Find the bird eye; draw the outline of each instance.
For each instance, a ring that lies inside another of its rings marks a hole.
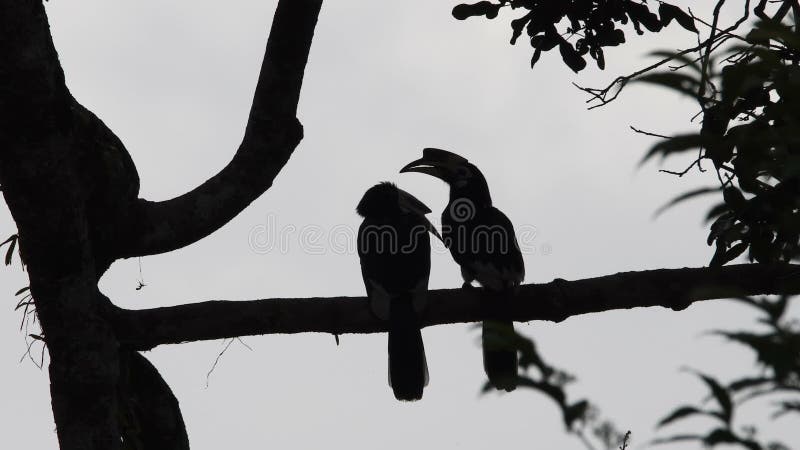
[[[469,170],[463,167],[459,167],[457,170],[457,174],[460,178],[464,178],[468,176],[469,174]]]

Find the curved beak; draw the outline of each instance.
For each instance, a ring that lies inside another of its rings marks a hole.
[[[447,169],[441,162],[429,160],[423,157],[406,165],[399,171],[400,173],[415,172],[431,175],[444,181],[446,180]]]
[[[412,213],[423,219],[429,232],[433,233],[440,241],[444,242],[439,233],[430,221],[424,216],[432,211],[422,202],[411,194],[403,190],[398,188],[399,198],[398,203],[402,211]]]
[[[412,212],[422,216],[431,212],[431,210],[422,202],[411,194],[403,190],[398,188],[398,192],[399,196],[398,203],[401,209],[405,212]]]

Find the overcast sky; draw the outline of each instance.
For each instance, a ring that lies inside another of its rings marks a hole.
[[[612,106],[588,112],[582,95],[569,81],[596,87],[643,64],[649,50],[693,45],[694,37],[676,26],[650,40],[625,29],[632,44],[606,51],[607,71],[590,67],[577,77],[562,64],[556,51],[544,55],[533,72],[529,67],[530,47],[509,45],[508,21],[454,20],[449,13],[456,1],[407,0],[400,2],[336,0],[323,5],[305,77],[299,114],[306,136],[270,190],[219,232],[180,251],[140,259],[145,287],[137,292],[140,260],[117,261],[101,281],[101,290],[123,308],[145,308],[199,301],[364,294],[357,255],[341,248],[360,223],[354,209],[364,190],[379,181],[392,180],[430,205],[436,224],[447,197],[446,185],[429,176],[396,173],[429,145],[455,151],[481,167],[496,203],[526,235],[527,282],[575,279],[635,270],[706,265],[711,255],[702,221],[710,201],[692,201],[653,220],[653,212],[674,195],[715,181],[713,175],[690,174],[680,179],[657,173],[658,164],[636,165],[653,140],[630,132],[629,125],[666,134],[689,130],[693,103],[652,87],[632,86]],[[398,403],[387,385],[386,335],[342,336],[338,347],[330,334],[247,337],[228,348],[206,385],[208,372],[224,344],[218,341],[160,347],[148,354],[179,398],[193,449],[393,449],[584,448],[575,438],[565,435],[557,409],[542,396],[522,388],[510,395],[478,395],[484,379],[477,331],[467,324],[424,329],[431,380],[420,403]],[[75,0],[46,3],[52,31],[70,89],[78,100],[104,120],[126,145],[139,170],[143,198],[159,200],[179,195],[210,177],[230,160],[242,136],[276,1],[141,1]],[[731,370],[750,368],[753,355],[701,333],[710,328],[732,328],[753,322],[749,309],[729,302],[704,302],[679,313],[663,309],[639,309],[572,318],[560,324],[528,323],[517,328],[536,338],[546,359],[580,377],[569,392],[592,399],[620,428],[632,430],[636,449],[653,435],[655,421],[680,403],[694,403],[705,394],[701,382],[678,369],[689,365],[726,379]],[[26,360],[17,364],[26,349],[12,293],[28,282],[17,264],[0,272],[7,308],[0,316],[0,356],[5,371],[0,388],[0,434],[5,448],[56,448],[56,437],[50,409],[47,373]],[[435,243],[430,288],[460,286],[460,271],[440,243]],[[789,419],[765,427],[762,431],[789,437]],[[15,228],[6,209],[0,215],[0,232],[11,235]],[[684,162],[671,159],[667,167],[681,170]]]

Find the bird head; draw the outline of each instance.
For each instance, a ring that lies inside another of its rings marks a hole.
[[[486,204],[491,205],[488,186],[484,176],[476,166],[461,156],[445,150],[434,148],[424,148],[423,157],[404,166],[400,171],[401,173],[410,172],[417,172],[427,174],[443,180],[451,187],[451,198],[461,196],[479,200]]]
[[[431,211],[424,203],[409,193],[399,188],[391,182],[382,182],[367,190],[358,204],[356,210],[359,215],[365,218],[389,218],[405,214],[412,214],[417,216],[423,220],[431,233],[441,240],[442,239],[438,232],[425,216]]]

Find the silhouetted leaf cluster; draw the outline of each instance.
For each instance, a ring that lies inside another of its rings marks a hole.
[[[702,109],[702,125],[699,132],[672,137],[656,144],[644,159],[657,155],[668,156],[689,151],[698,151],[698,157],[694,164],[709,160],[718,174],[723,201],[709,212],[708,219],[711,223],[707,244],[716,244],[716,251],[711,261],[712,266],[723,265],[749,250],[749,260],[765,263],[790,261],[800,255],[800,65],[800,37],[794,30],[778,21],[761,21],[744,39],[745,44],[733,47],[718,71],[714,71],[713,56],[708,56],[708,64],[683,58],[683,70],[646,74],[638,80],[663,86],[696,98]]]
[[[533,389],[545,395],[555,402],[561,413],[563,422],[567,431],[585,439],[584,432],[589,431],[602,447],[609,450],[617,450],[630,437],[630,433],[626,434],[622,433],[608,420],[601,420],[598,415],[598,410],[587,400],[568,401],[565,387],[576,379],[572,375],[547,363],[538,352],[534,341],[516,332],[512,332],[505,336],[506,345],[515,347],[519,353],[519,365],[521,369],[521,374],[518,379],[517,386]],[[488,392],[494,390],[490,384],[486,382],[482,392]]]
[[[693,18],[681,9],[668,3],[660,2],[656,13],[645,2],[630,0],[574,0],[554,1],[532,0],[496,0],[496,2],[482,1],[472,4],[460,4],[453,8],[453,16],[460,20],[480,15],[489,19],[496,18],[501,8],[522,9],[526,11],[523,15],[511,21],[512,34],[510,42],[514,44],[525,32],[534,51],[531,61],[532,68],[540,58],[542,53],[557,48],[564,62],[575,73],[587,67],[586,54],[592,58],[600,69],[605,69],[604,47],[617,46],[627,41],[622,26],[630,23],[638,34],[644,34],[644,29],[657,33],[674,21],[687,30],[697,32]],[[578,37],[573,42],[569,42],[572,37]]]
[[[568,402],[563,387],[575,379],[571,375],[552,366],[545,362],[537,351],[535,343],[529,338],[514,332],[509,336],[504,336],[508,341],[509,346],[513,345],[519,352],[519,364],[523,372],[518,379],[518,386],[535,389],[553,400],[561,410],[565,426],[568,430],[572,429],[575,422],[584,417],[587,412],[589,404],[585,399],[572,403]],[[484,387],[484,392],[491,391],[491,386],[488,382]],[[532,374],[530,369],[535,369]]]
[[[739,331],[716,331],[715,333],[733,342],[747,346],[755,352],[758,364],[762,370],[759,374],[740,377],[725,385],[710,376],[696,372],[708,389],[714,405],[706,408],[686,404],[675,409],[658,423],[659,428],[695,416],[712,417],[716,422],[706,434],[681,434],[655,440],[659,444],[686,441],[697,441],[710,448],[720,444],[730,444],[750,450],[787,449],[783,444],[776,442],[765,444],[756,441],[756,427],[744,427],[737,433],[733,421],[736,408],[753,399],[776,394],[789,396],[774,404],[777,408],[772,418],[791,413],[800,413],[800,331],[795,323],[784,318],[789,297],[784,296],[775,300],[742,298],[738,299],[756,308],[765,315],[758,321],[767,326],[767,331],[762,333]]]

